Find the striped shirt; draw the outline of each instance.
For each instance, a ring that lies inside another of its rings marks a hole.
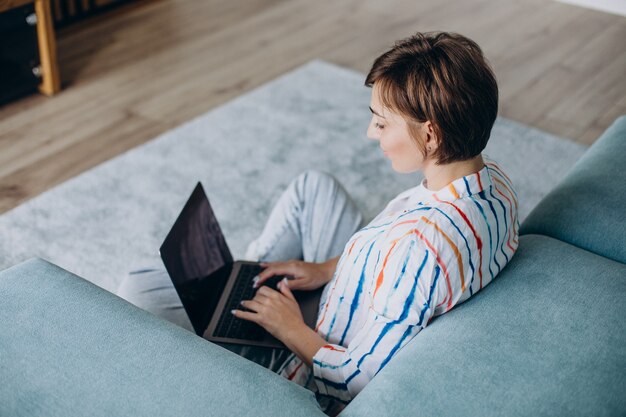
[[[478,172],[455,180],[439,191],[433,192],[425,188],[425,182],[400,194],[370,223],[351,237],[342,253],[332,280],[326,285],[321,298],[316,330],[328,343],[314,355],[312,369],[294,356],[285,365],[280,374],[316,392],[318,396],[348,402],[391,360],[393,356],[425,327],[431,319],[446,312],[466,300],[489,283],[511,259],[518,246],[517,196],[510,180],[494,161],[484,158],[486,166]]]

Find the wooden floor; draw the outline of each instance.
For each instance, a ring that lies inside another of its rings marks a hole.
[[[590,145],[617,116],[626,112],[626,18],[547,0],[242,0],[236,1],[144,0],[59,32],[58,53],[63,91],[53,98],[34,95],[0,108],[0,213],[114,156],[215,107],[316,57],[366,73],[374,58],[397,40],[418,31],[437,30],[457,31],[479,42],[493,65],[500,85],[500,115]]]

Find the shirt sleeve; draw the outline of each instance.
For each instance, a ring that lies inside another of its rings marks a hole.
[[[389,361],[398,351],[426,326],[433,315],[438,297],[436,288],[440,272],[435,257],[412,236],[408,236],[393,242],[389,242],[381,253],[382,262],[375,268],[372,288],[364,299],[362,308],[368,308],[364,325],[358,330],[347,347],[331,344],[324,345],[313,357],[313,366],[314,380],[320,394],[332,397],[344,401],[348,401],[355,397],[364,387]]]

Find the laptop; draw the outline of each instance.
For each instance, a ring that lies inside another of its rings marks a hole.
[[[258,262],[234,261],[202,185],[198,183],[192,193],[165,239],[159,250],[162,260],[197,335],[213,342],[229,343],[285,349],[285,345],[256,323],[238,318],[231,314],[232,309],[247,310],[239,303],[243,300],[252,299],[256,290],[252,286],[252,280],[263,269]],[[311,328],[315,328],[322,288],[315,291],[294,291],[294,295],[300,306],[305,323]],[[263,283],[275,289],[278,283],[285,276],[276,276]]]

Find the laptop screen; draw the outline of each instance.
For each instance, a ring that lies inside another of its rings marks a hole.
[[[203,333],[215,309],[232,268],[233,259],[219,225],[202,186],[198,183],[160,248],[161,257],[197,334]]]

